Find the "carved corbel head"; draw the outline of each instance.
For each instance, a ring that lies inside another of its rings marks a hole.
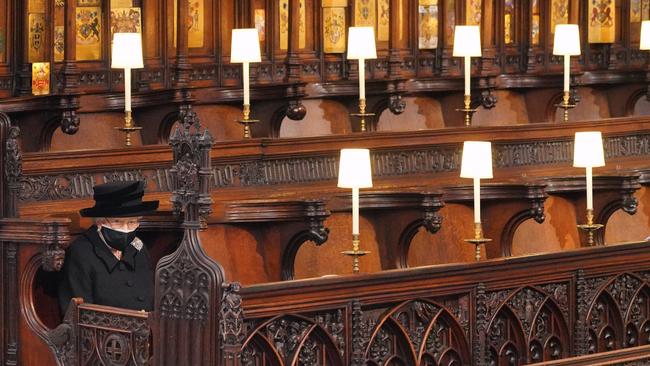
[[[388,109],[394,114],[397,115],[401,114],[405,111],[406,107],[406,103],[403,99],[401,94],[394,94],[389,97]]]
[[[328,239],[330,230],[324,226],[324,221],[331,214],[325,208],[325,202],[321,200],[308,200],[306,209],[309,222],[310,241],[311,240],[317,245],[323,245]]]
[[[495,107],[498,101],[498,99],[496,95],[492,94],[492,89],[487,89],[482,91],[481,90],[480,101],[480,105],[482,106],[486,109],[491,109]]]
[[[80,123],[80,119],[76,114],[75,110],[64,110],[62,114],[61,123],[61,130],[66,134],[72,135],[76,133],[79,129]]]
[[[307,111],[305,107],[301,102],[301,100],[293,100],[289,101],[286,112],[286,115],[289,119],[298,121],[303,119],[306,115]]]
[[[622,208],[627,214],[632,215],[636,213],[637,211],[638,204],[638,200],[634,195],[634,191],[625,191],[623,192],[622,193]]]
[[[61,270],[63,266],[65,258],[65,251],[57,245],[52,244],[45,247],[42,253],[42,267],[45,271],[52,272],[57,272]]]
[[[439,216],[438,212],[443,205],[441,198],[441,194],[426,194],[423,199],[422,206],[424,210],[423,215],[423,222],[422,224],[429,233],[434,234],[440,230],[442,222],[442,217]]]

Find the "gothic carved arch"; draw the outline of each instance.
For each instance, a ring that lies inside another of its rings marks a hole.
[[[593,293],[586,317],[586,324],[588,331],[588,353],[600,352],[629,347],[650,342],[650,311],[647,301],[650,297],[650,286],[640,277],[630,273],[624,273],[601,283]]]
[[[173,129],[174,124],[178,122],[180,117],[178,111],[174,111],[164,116],[158,128],[157,139],[159,144],[167,144],[169,140],[171,133],[172,127]]]
[[[296,256],[299,250],[305,242],[310,241],[314,242],[315,244],[319,246],[323,244],[327,241],[329,233],[329,229],[322,226],[322,222],[321,225],[316,225],[309,229],[303,230],[299,232],[292,237],[283,253],[281,261],[281,275],[282,280],[292,280],[295,276],[295,262]]]
[[[545,219],[543,202],[540,208],[527,209],[519,212],[511,218],[509,220],[506,224],[502,232],[501,241],[501,246],[502,256],[507,257],[512,256],[513,240],[515,234],[518,227],[526,221],[533,218],[537,223],[542,224]]]
[[[545,108],[546,112],[545,114],[546,116],[546,121],[551,122],[555,122],[556,112],[558,108],[557,105],[561,103],[563,98],[563,92],[559,92],[554,94],[553,95],[548,101]]]
[[[338,322],[326,322],[322,323],[303,316],[291,314],[284,314],[264,321],[249,333],[242,346],[242,361],[244,365],[266,362],[270,365],[284,365],[288,366],[317,364],[317,360],[325,360],[323,366],[344,366],[342,356],[344,352],[345,343],[338,342],[333,337],[341,337],[343,341],[343,334],[338,334],[343,328],[343,324],[334,324]]]
[[[270,122],[270,138],[279,138],[283,120],[287,115],[287,106],[280,106],[279,108],[275,109],[271,115]]]
[[[625,190],[621,190],[621,198],[607,203],[600,211],[597,216],[595,222],[602,223],[606,226],[604,228],[595,232],[594,238],[596,245],[603,245],[605,233],[609,219],[617,210],[622,210],[629,215],[633,215],[636,213],[638,205],[638,199],[634,195],[635,190],[639,188],[640,186],[637,181],[636,188],[633,187]]]
[[[38,254],[30,258],[21,277],[19,289],[20,305],[21,312],[28,326],[33,332],[50,345],[50,341],[47,335],[50,329],[41,319],[38,314],[35,306],[33,286],[38,271],[41,267],[42,261],[42,254]]]
[[[645,86],[644,88],[639,88],[632,93],[630,95],[627,99],[625,105],[625,116],[633,116],[635,111],[635,107],[638,101],[643,97],[647,98],[648,94],[648,90]]]
[[[466,333],[454,315],[442,305],[426,300],[412,300],[401,303],[385,312],[377,321],[368,340],[364,354],[367,364],[388,365],[391,360],[402,360],[408,365],[442,365],[469,364],[471,359]]]
[[[504,307],[497,313],[487,329],[489,333],[487,337],[487,356],[490,364],[499,365],[518,365],[523,363],[527,355],[521,355],[518,350],[525,349],[524,331],[521,324],[510,308]]]
[[[44,129],[41,129],[41,133],[38,139],[39,143],[38,148],[39,151],[48,151],[51,149],[51,145],[54,134],[59,127],[61,127],[61,119],[60,115],[55,117],[51,118],[45,123]]]
[[[527,286],[516,290],[509,294],[503,291],[492,293],[493,312],[487,311],[493,314],[487,328],[486,346],[489,360],[497,365],[504,364],[515,364],[546,361],[566,357],[569,353],[568,347],[564,347],[569,341],[568,313],[567,294],[568,289],[565,284],[558,286],[554,284],[543,288]],[[519,354],[517,350],[527,350],[526,354]],[[549,293],[551,288],[556,288],[555,293]]]
[[[430,217],[428,216],[424,218],[418,219],[412,222],[404,229],[400,235],[398,243],[398,254],[396,268],[408,268],[408,255],[413,238],[419,233],[420,228],[424,227],[429,234],[434,234],[438,232],[441,226],[442,218],[436,214],[438,212],[433,212]]]
[[[20,282],[19,290],[20,308],[22,315],[31,331],[44,341],[54,354],[59,365],[66,365],[71,364],[76,361],[74,334],[74,330],[71,324],[70,314],[66,314],[66,319],[55,328],[51,328],[41,319],[36,308],[37,304],[34,292],[34,286],[38,274],[42,267],[43,255],[39,253],[30,258],[24,269]],[[70,306],[69,312],[76,312],[76,306]],[[76,302],[79,299],[72,299]]]

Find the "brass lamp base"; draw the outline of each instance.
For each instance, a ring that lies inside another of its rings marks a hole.
[[[576,226],[582,230],[587,232],[587,243],[590,247],[594,245],[594,232],[605,226],[601,224],[597,224],[593,223],[593,209],[588,209],[586,214],[587,224],[580,224]]]
[[[353,235],[353,241],[352,239],[353,246],[352,250],[340,252],[342,254],[353,257],[353,273],[359,273],[359,257],[363,256],[370,253],[369,251],[363,251],[359,249],[360,243],[358,235]]]
[[[120,127],[113,127],[118,130],[126,133],[125,140],[125,146],[131,146],[132,144],[131,137],[131,133],[135,132],[142,129],[142,127],[135,126],[135,125],[133,121],[132,116],[130,111],[126,111],[128,112],[125,112],[125,116],[124,121],[125,121],[124,126]]]
[[[475,257],[476,261],[480,261],[481,251],[480,245],[493,241],[491,240],[493,239],[483,238],[482,223],[474,223],[474,239],[466,239],[463,241],[473,244],[475,247]]]
[[[250,118],[250,105],[247,104],[243,105],[243,118],[239,120],[236,121],[244,126],[244,131],[243,138],[248,139],[252,138],[251,137],[250,125],[259,122],[259,120]]]
[[[351,113],[350,116],[356,117],[360,118],[360,130],[361,132],[365,132],[367,131],[366,122],[365,118],[375,116],[375,113],[366,113],[366,100],[364,99],[359,99],[359,113]]]
[[[464,113],[464,117],[465,125],[470,127],[471,123],[472,115],[478,110],[476,109],[472,109],[470,105],[471,105],[471,96],[469,95],[465,95],[464,98],[464,108],[456,109],[457,112],[462,112]]]
[[[564,122],[568,122],[568,113],[569,109],[575,108],[577,106],[574,104],[570,104],[569,102],[570,96],[570,92],[566,91],[565,91],[563,95],[563,101],[560,103],[555,105],[556,108],[562,108],[564,109],[563,114],[563,120]]]

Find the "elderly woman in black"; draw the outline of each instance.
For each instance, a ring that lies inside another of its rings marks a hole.
[[[151,260],[147,249],[134,232],[138,228],[140,216],[156,210],[158,206],[158,201],[141,201],[144,194],[144,182],[140,181],[101,184],[94,188],[95,207],[80,210],[81,216],[95,218],[95,224],[76,239],[67,250],[58,292],[60,308],[65,312],[72,297],[83,297],[84,302],[139,310],[153,310],[153,269]]]

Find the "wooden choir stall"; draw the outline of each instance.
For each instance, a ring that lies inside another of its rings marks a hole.
[[[0,0],[0,325],[0,365],[298,366],[387,366],[650,365],[650,54],[650,0],[222,0]],[[160,210],[142,217],[137,232],[154,264],[154,308],[150,312],[111,307],[75,297],[62,313],[56,294],[70,243],[94,223],[78,211],[93,204],[93,188],[103,183],[144,180],[146,199],[160,200]],[[342,149],[367,149],[372,182],[342,182]],[[585,154],[585,162],[577,162],[578,137],[597,133],[605,155]],[[487,152],[472,159],[483,173],[465,173],[467,142],[490,142]]]

